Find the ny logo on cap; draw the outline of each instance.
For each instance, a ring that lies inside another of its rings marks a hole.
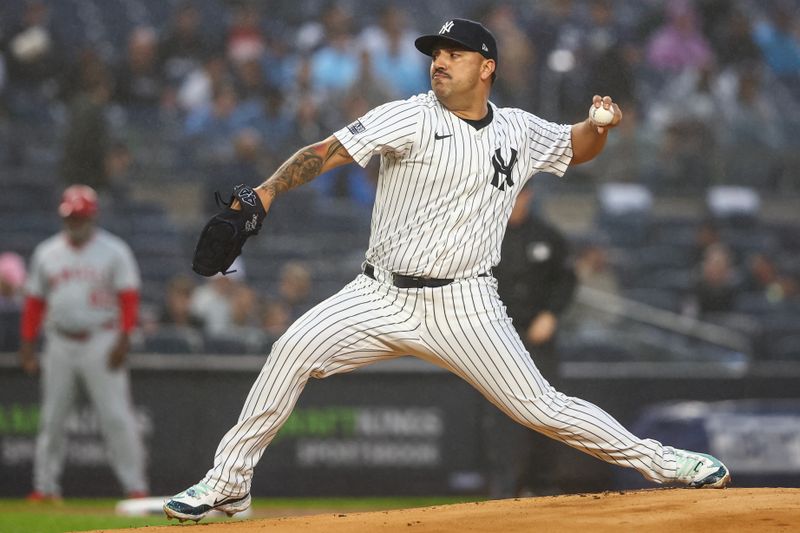
[[[448,33],[450,32],[454,25],[454,21],[447,21],[442,27],[439,32],[439,34]]]

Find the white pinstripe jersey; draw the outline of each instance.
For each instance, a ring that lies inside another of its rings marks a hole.
[[[334,134],[357,164],[365,167],[374,154],[381,154],[381,164],[366,260],[379,268],[407,275],[440,278],[466,278],[487,272],[499,262],[501,243],[514,201],[522,185],[536,173],[544,171],[562,176],[572,159],[571,126],[548,122],[520,109],[492,107],[493,118],[490,124],[478,130],[446,109],[431,91],[405,100],[387,103],[370,111],[358,120]]]

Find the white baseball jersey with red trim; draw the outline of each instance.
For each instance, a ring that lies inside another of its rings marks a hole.
[[[31,271],[27,286],[28,294],[47,301],[47,325],[68,332],[81,332],[94,330],[108,324],[117,325],[119,317],[118,293],[125,290],[139,289],[141,282],[138,268],[131,249],[124,241],[102,229],[96,229],[90,241],[79,247],[72,245],[63,232],[44,240],[35,250],[31,262]]]

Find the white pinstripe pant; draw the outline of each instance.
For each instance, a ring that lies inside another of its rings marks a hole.
[[[319,378],[350,371],[374,362],[404,355],[413,355],[451,371],[466,381],[515,421],[607,462],[636,469],[646,478],[658,482],[671,481],[677,473],[673,449],[653,440],[637,438],[607,413],[591,403],[557,392],[537,370],[517,334],[496,291],[496,279],[485,277],[460,280],[441,288],[403,289],[360,275],[338,293],[316,306],[295,322],[275,344],[261,372],[249,393],[237,423],[225,434],[216,451],[213,467],[203,480],[223,494],[237,496],[249,492],[254,467],[279,429],[288,418],[308,379]],[[376,271],[377,280],[386,279],[386,272]]]

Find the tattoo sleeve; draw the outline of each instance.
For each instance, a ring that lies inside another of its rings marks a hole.
[[[269,178],[259,187],[270,193],[273,197],[310,181],[317,177],[323,170],[328,162],[338,155],[350,158],[339,140],[334,138],[304,148],[298,151],[289,159]]]

